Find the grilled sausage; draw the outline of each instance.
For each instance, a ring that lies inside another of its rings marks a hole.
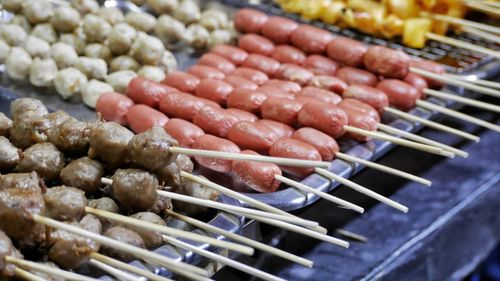
[[[298,93],[302,89],[300,85],[294,82],[290,81],[286,81],[275,79],[271,79],[264,84],[264,86],[270,86],[282,89],[283,90],[290,93]]]
[[[275,45],[268,39],[262,36],[255,34],[247,34],[240,37],[238,47],[250,53],[256,53],[268,56],[274,51]]]
[[[126,96],[118,93],[112,92],[108,92],[110,93],[105,93],[100,96],[96,104],[96,111],[99,112],[104,120],[111,121],[124,125],[128,123],[126,117],[128,110],[135,104],[132,100]]]
[[[223,57],[231,62],[235,65],[240,65],[247,58],[248,54],[247,52],[237,47],[229,45],[223,44],[219,44],[221,45],[217,45],[210,50],[211,53],[214,53],[218,55]]]
[[[316,100],[335,105],[339,103],[340,102],[342,98],[336,94],[330,91],[323,89],[315,87],[307,86],[309,87],[304,87],[300,92],[296,94],[296,97],[308,97],[316,99]]]
[[[221,105],[225,105],[227,97],[233,90],[233,88],[230,84],[220,80],[210,79],[203,79],[200,83],[195,91],[195,95],[199,97],[208,99],[215,102]]]
[[[271,56],[274,59],[281,63],[289,63],[298,65],[302,65],[305,61],[306,60],[306,56],[304,52],[299,49],[289,45],[278,45],[274,50]]]
[[[223,81],[230,84],[235,88],[241,88],[249,90],[256,90],[258,87],[258,85],[252,81],[243,77],[234,75],[228,75]]]
[[[165,96],[160,100],[159,106],[160,110],[168,116],[173,117],[180,118],[186,120],[192,121],[194,117],[199,111],[203,107],[207,105],[216,106],[219,105],[211,101],[194,96],[189,94],[183,93],[177,92],[179,93],[172,93]]]
[[[231,74],[238,76],[240,76],[252,81],[258,85],[262,85],[263,84],[269,80],[269,77],[264,73],[258,70],[253,69],[245,67],[239,67],[235,69],[235,71]]]
[[[151,107],[157,107],[160,100],[163,96],[169,93],[177,92],[177,89],[162,84],[142,77],[136,77],[130,81],[126,92],[127,96],[137,103],[147,105]]]
[[[432,72],[438,74],[443,74],[447,73],[443,65],[429,60],[411,60],[410,62],[410,66],[417,68],[418,68]],[[423,78],[427,81],[429,87],[433,89],[437,89],[442,88],[443,84],[442,82],[427,78]]]
[[[320,131],[313,128],[307,127],[303,127],[293,133],[292,138],[309,144],[313,146],[317,149],[320,154],[323,161],[332,161],[335,157],[337,152],[339,152],[339,147],[335,139],[324,133]]]
[[[321,156],[314,146],[295,139],[289,138],[282,138],[274,143],[271,147],[269,151],[269,156],[279,157],[299,159],[319,161],[321,160]],[[280,166],[282,170],[292,175],[297,176],[302,178],[312,173],[315,170],[312,168],[306,168],[296,167]]]
[[[389,104],[389,100],[386,94],[382,91],[376,88],[364,85],[351,85],[344,91],[343,96],[345,98],[349,98],[358,100],[368,104],[377,110],[381,115],[385,109]]]
[[[338,63],[324,56],[320,55],[311,55],[306,58],[306,59],[303,64],[303,66],[307,69],[311,71],[316,75],[320,75],[333,76],[336,72],[339,67]]]
[[[280,62],[272,58],[263,55],[257,54],[250,54],[247,58],[241,65],[244,67],[255,69],[261,71],[269,76],[272,76],[279,70],[280,66]]]
[[[287,124],[291,126],[296,126],[298,121],[298,114],[302,107],[302,103],[286,98],[275,97],[271,97],[266,100],[261,106],[261,114],[264,119],[268,119],[273,120]]]
[[[253,122],[242,121],[238,123],[231,128],[228,133],[228,139],[233,142],[237,145],[242,149],[247,149],[255,151],[261,153],[267,153],[272,144],[277,141],[279,137],[272,129],[265,125]]]
[[[240,109],[251,113],[258,114],[260,110],[262,104],[268,97],[267,95],[258,91],[249,90],[241,88],[237,88],[232,91],[229,95],[227,99],[227,103],[228,107]]]
[[[276,164],[259,162],[249,161],[234,160],[232,164],[232,168],[235,175],[238,179],[252,189],[258,192],[273,192],[277,190],[280,186],[280,182],[275,179],[275,175],[281,175],[281,169]],[[250,150],[245,150],[240,153],[244,154],[259,155],[255,152]]]
[[[378,80],[377,76],[370,72],[365,70],[347,66],[344,66],[337,71],[336,76],[345,82],[349,85],[358,84],[370,86],[376,86]]]
[[[206,133],[214,135],[220,137],[226,137],[229,131],[233,126],[239,122],[237,117],[227,112],[223,109],[219,107],[208,106],[204,106],[196,115],[193,120],[193,123],[203,129]]]
[[[233,115],[240,121],[256,122],[259,118],[255,115],[249,112],[241,110],[242,109],[233,108],[229,108],[225,111]]]
[[[257,122],[258,123],[266,126],[273,130],[279,137],[280,138],[286,137],[290,137],[293,133],[294,129],[288,125],[283,123],[271,120],[266,119],[262,119]]]
[[[212,67],[216,69],[217,69],[225,74],[228,74],[235,70],[235,65],[231,62],[223,57],[219,55],[211,53],[208,53],[203,55],[203,56],[199,58],[198,63],[200,65],[204,65]]]
[[[367,104],[357,100],[353,99],[343,99],[342,102],[338,105],[348,116],[349,121],[348,122],[349,125],[358,128],[370,131],[374,131],[377,129],[377,125],[380,121],[379,116],[375,109]],[[347,136],[356,140],[361,141],[368,141],[369,138],[358,134],[348,133]]]
[[[313,86],[314,87],[319,88],[340,94],[342,94],[347,87],[347,83],[340,79],[336,77],[332,76],[314,76],[309,83],[309,86]]]
[[[298,28],[298,24],[294,21],[286,18],[277,16],[272,16],[268,20],[262,27],[261,33],[265,36],[273,41],[277,44],[284,44],[290,42],[292,33]]]
[[[340,63],[348,66],[359,67],[363,65],[363,58],[368,49],[368,47],[363,43],[359,41],[350,38],[344,37],[335,37],[329,44],[327,49],[327,53],[330,58]]]
[[[424,90],[428,88],[428,84],[426,80],[426,79],[419,75],[414,73],[408,73],[404,79],[404,83],[405,82],[411,85],[418,90],[420,95],[420,99],[424,99],[426,95],[425,94]]]
[[[262,86],[258,88],[257,91],[264,94],[269,98],[270,97],[279,97],[284,98],[293,99],[294,95],[290,93],[279,88],[272,86]]]
[[[390,78],[403,79],[409,72],[410,58],[407,54],[400,50],[397,50],[382,46],[372,46],[368,48],[368,49],[363,58],[364,64],[367,69],[382,76]]]
[[[387,79],[378,83],[377,88],[385,93],[388,97],[390,104],[395,107],[402,110],[407,111],[415,107],[416,103],[420,96],[419,91],[411,85],[404,82],[400,80],[394,79]]]
[[[204,135],[204,131],[200,128],[192,123],[178,118],[172,118],[165,124],[164,128],[167,133],[179,142],[180,146],[185,147],[191,147],[197,137]]]
[[[310,25],[304,24],[293,31],[291,38],[291,43],[297,47],[302,49],[304,52],[312,54],[320,54],[325,52],[328,45],[333,39],[333,36],[330,32]]]
[[[310,81],[314,76],[314,74],[310,71],[302,67],[292,64],[282,64],[278,72],[276,73],[275,78],[291,81],[296,83],[302,86],[308,84]]]
[[[128,124],[132,130],[136,133],[140,133],[146,131],[151,128],[156,126],[163,127],[168,121],[168,117],[163,113],[145,105],[139,104],[139,105],[132,106],[127,114],[127,118]]]
[[[209,66],[203,65],[194,65],[188,69],[187,72],[192,75],[200,79],[207,79],[205,78],[216,79],[221,80],[225,78],[225,74],[217,69]]]
[[[326,104],[322,102],[309,102],[304,105],[299,113],[299,125],[304,126],[311,127],[319,130],[329,135],[334,138],[338,138],[344,134],[344,127],[348,122],[348,116],[342,109],[337,106],[330,104]]]
[[[264,13],[253,9],[244,8],[246,9],[241,9],[236,12],[234,16],[234,22],[235,28],[239,31],[243,33],[259,33],[264,25],[268,20],[268,16]]]
[[[191,74],[185,72],[179,71],[174,71],[168,74],[167,74],[165,78],[162,82],[164,84],[177,89],[180,91],[188,93],[193,93],[196,88],[200,82],[199,78]]]
[[[237,145],[232,142],[231,141],[213,136],[214,135],[205,134],[205,135],[198,137],[195,141],[192,146],[195,149],[202,149],[207,150],[228,152],[235,153],[241,152]],[[201,165],[206,168],[219,172],[228,173],[232,168],[232,160],[212,158],[208,157],[199,157],[195,156],[196,161]]]

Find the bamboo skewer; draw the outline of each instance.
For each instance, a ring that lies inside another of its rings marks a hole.
[[[177,247],[182,248],[188,250],[205,257],[226,265],[256,277],[264,280],[275,281],[285,281],[285,280],[263,271],[252,267],[234,260],[194,246],[174,238],[166,236],[162,236],[163,240]]]
[[[451,153],[440,148],[423,144],[414,142],[388,135],[371,131],[369,131],[350,126],[344,126],[344,130],[348,132],[353,133],[372,138],[387,141],[403,146],[434,154],[448,157],[453,158],[454,154]]]
[[[496,34],[500,34],[500,28],[490,25],[464,19],[450,16],[441,14],[426,14],[430,17],[436,20],[437,20],[465,27],[470,27],[481,30]]]
[[[458,79],[453,79],[448,76],[444,75],[437,74],[432,72],[417,68],[413,67],[410,67],[410,71],[414,73],[418,74],[424,77],[428,78],[445,83],[451,85],[462,87],[469,90],[488,95],[500,98],[500,91],[498,90],[492,89],[478,85],[465,81]]]
[[[392,114],[409,121],[416,122],[431,128],[439,130],[459,136],[479,143],[480,138],[474,135],[446,126],[430,120],[413,115],[390,107],[387,107],[383,110]]]
[[[175,212],[171,210],[166,210],[167,214],[172,217],[183,221],[198,228],[225,236],[229,239],[242,243],[255,248],[294,262],[310,268],[313,266],[313,262],[309,260],[303,258],[287,252],[256,241],[237,234],[216,227],[206,223],[184,215]]]
[[[90,259],[88,263],[106,272],[120,280],[129,281],[142,281],[142,278],[136,277],[117,269],[102,262],[92,259]]]
[[[464,104],[475,107],[491,111],[498,113],[500,113],[500,106],[495,105],[467,98],[462,97],[457,95],[450,94],[437,91],[430,89],[425,89],[424,91],[427,95],[432,96],[439,98],[451,100]]]
[[[420,107],[430,110],[442,113],[443,114],[474,124],[493,130],[500,133],[500,126],[497,125],[490,122],[484,121],[484,120],[467,115],[460,112],[436,105],[432,103],[421,100],[417,100],[416,104]]]
[[[484,5],[491,6],[495,7],[500,8],[500,3],[498,2],[497,2],[482,0],[477,1]]]
[[[64,223],[45,217],[33,213],[33,220],[38,223],[54,228],[63,230],[98,242],[103,245],[110,247],[129,253],[146,261],[165,266],[168,269],[175,273],[196,280],[210,280],[204,276],[209,274],[206,270],[181,262],[177,262],[169,258],[160,255],[156,253],[121,242],[83,229],[75,226]]]
[[[172,280],[153,273],[146,270],[141,269],[118,260],[117,260],[95,252],[90,255],[92,259],[112,266],[135,274],[146,278],[153,281],[172,281]]]
[[[69,280],[90,281],[99,281],[96,279],[92,278],[82,275],[52,267],[18,258],[10,256],[5,256],[5,261],[8,263],[13,264],[24,269],[28,269],[36,271],[42,272],[51,276],[55,276]]]
[[[28,281],[46,281],[46,279],[39,277],[32,273],[19,268],[20,267],[16,267],[14,270],[15,275],[21,279]]]
[[[464,158],[467,158],[469,154],[467,152],[455,148],[424,137],[392,127],[381,123],[377,124],[377,129],[387,133],[403,137],[415,141],[442,148]]]
[[[500,9],[496,9],[488,6],[484,4],[471,1],[461,1],[468,7],[474,9],[478,11],[482,12],[498,17],[500,17]]]
[[[433,33],[426,33],[426,37],[431,40],[437,41],[443,43],[460,48],[480,53],[500,59],[500,52],[491,49],[476,45],[463,41],[444,36]]]
[[[462,27],[461,30],[467,33],[478,37],[485,40],[498,44],[500,44],[500,36],[472,27]]]
[[[248,255],[251,255],[255,252],[252,248],[234,243],[218,240],[214,238],[205,236],[187,231],[183,231],[178,229],[141,220],[117,214],[110,212],[89,207],[85,208],[86,213],[92,214],[96,216],[109,219],[133,226],[147,229],[152,231],[156,231],[167,235],[184,238],[190,240],[209,244],[218,247],[224,248],[233,251]]]
[[[495,89],[500,90],[500,83],[498,82],[486,80],[478,79],[470,79],[468,78],[470,77],[466,76],[451,74],[444,74],[444,76],[446,76],[452,79],[465,81],[471,83]]]

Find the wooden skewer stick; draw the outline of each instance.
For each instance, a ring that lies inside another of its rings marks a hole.
[[[462,27],[461,30],[469,34],[471,34],[476,36],[482,39],[487,40],[494,43],[499,44],[500,44],[500,36],[472,27]]]
[[[305,167],[321,167],[328,168],[331,164],[328,162],[307,160],[286,158],[247,154],[231,153],[218,151],[204,150],[193,149],[177,147],[170,147],[169,150],[174,153],[176,153],[194,156],[204,156],[212,158],[218,158],[236,160],[247,160],[259,162],[265,162],[274,163],[280,165],[290,166]]]
[[[479,0],[481,1],[477,1],[484,5],[491,6],[495,7],[500,8],[500,3],[498,2],[489,1],[483,0]]]
[[[57,229],[59,229],[96,241],[103,245],[110,247],[132,254],[137,257],[150,262],[161,265],[173,272],[186,277],[196,280],[210,280],[205,277],[210,274],[205,270],[182,262],[178,262],[166,257],[153,252],[124,243],[80,228],[76,226],[60,222],[47,217],[44,217],[33,213],[33,220],[38,223]]]
[[[377,124],[377,128],[381,131],[406,138],[415,141],[442,148],[464,158],[467,158],[469,154],[467,152],[444,144],[418,135],[395,128],[381,123]]]
[[[482,30],[496,34],[500,34],[500,28],[495,26],[481,23],[464,19],[450,16],[441,14],[428,14],[430,17],[436,20],[445,22],[464,27],[471,27],[477,29]]]
[[[409,209],[405,206],[388,198],[377,193],[360,185],[342,177],[324,169],[316,168],[315,172],[325,177],[338,182],[361,193],[366,195],[388,205],[392,207],[405,213],[407,213]]]
[[[481,3],[477,3],[472,1],[462,1],[464,4],[470,8],[498,17],[500,17],[500,9],[496,9]]]
[[[248,255],[251,255],[255,252],[252,248],[234,243],[218,240],[214,238],[201,235],[181,230],[174,228],[140,220],[114,213],[89,207],[85,208],[86,213],[92,214],[96,216],[120,222],[125,224],[147,229],[152,231],[156,231],[167,235],[184,238],[190,240],[209,244],[218,247],[224,248],[233,251]]]
[[[439,130],[449,133],[471,140],[478,143],[481,139],[477,136],[443,125],[433,121],[404,112],[390,107],[387,107],[383,110],[392,114],[406,120],[419,123],[428,127]]]
[[[51,276],[55,276],[66,279],[70,280],[91,281],[99,281],[96,279],[92,278],[82,275],[52,267],[46,265],[40,264],[22,259],[10,256],[5,256],[5,262],[13,264],[24,269],[28,269],[36,271],[42,272]]]
[[[120,280],[129,281],[142,281],[142,278],[137,277],[130,275],[132,274],[127,273],[101,262],[94,259],[90,259],[88,263],[106,272]]]
[[[420,75],[427,78],[442,82],[447,84],[452,85],[480,93],[500,98],[500,90],[492,89],[474,84],[469,82],[458,79],[453,79],[448,76],[444,75],[437,74],[432,72],[417,68],[413,67],[410,67],[410,71]]]
[[[475,84],[491,88],[495,89],[500,90],[500,83],[498,82],[480,79],[469,79],[469,76],[465,76],[452,74],[445,74],[445,76],[450,78],[452,79],[459,80]]]
[[[323,241],[340,246],[346,248],[350,247],[347,241],[326,235],[315,232],[309,229],[307,229],[294,225],[275,220],[271,220],[266,218],[260,218],[257,216],[249,215],[246,217],[255,220],[260,220],[261,222],[281,228],[307,236]]]
[[[364,209],[354,204],[333,196],[326,193],[307,186],[292,180],[279,175],[275,175],[275,179],[303,191],[316,194],[324,198],[335,203],[358,212],[363,213]],[[182,171],[180,176],[195,182],[218,191],[227,195],[233,197],[234,193],[241,195],[242,196],[234,196],[237,200],[238,198],[235,197],[245,198],[245,201],[248,196],[243,195],[240,193],[230,190],[227,188],[219,185],[204,178],[187,173]],[[315,192],[310,191],[311,189]],[[320,195],[319,194],[324,194]]]
[[[474,100],[456,95],[446,93],[430,89],[424,89],[424,93],[425,93],[430,96],[433,96],[438,98],[452,100],[460,103],[479,108],[491,111],[498,113],[500,113],[500,106],[499,106],[492,104]]]
[[[475,52],[481,53],[500,59],[500,52],[491,49],[476,45],[463,41],[448,37],[440,35],[433,33],[427,33],[426,36],[428,39],[436,41],[443,43],[460,48],[468,50]]]
[[[15,275],[21,279],[28,281],[47,281],[47,280],[36,275],[32,273],[19,268],[20,267],[16,267],[14,270]]]
[[[135,274],[146,278],[153,281],[172,281],[171,279],[158,275],[146,270],[144,270],[134,266],[112,258],[106,256],[95,252],[93,252],[90,256],[92,259],[112,266]]]
[[[201,199],[188,196],[172,192],[161,190],[157,190],[158,194],[161,196],[168,197],[172,199],[198,205],[221,210],[232,213],[241,215],[246,216],[250,214],[264,218],[275,220],[279,220],[284,222],[302,226],[315,226],[320,225],[316,222],[302,219],[301,218],[297,219],[286,216],[270,213],[265,212],[253,209],[240,207],[221,203],[205,199]]]
[[[172,217],[183,221],[198,228],[214,233],[222,235],[234,241],[242,243],[260,250],[291,261],[300,264],[309,268],[313,267],[313,262],[309,260],[284,251],[254,240],[248,238],[216,227],[212,225],[206,223],[184,215],[177,213],[171,210],[166,210],[167,214]]]
[[[442,113],[443,114],[478,125],[495,131],[500,133],[500,126],[497,125],[490,122],[485,121],[481,119],[470,116],[460,112],[456,111],[425,101],[421,100],[417,100],[416,105],[420,107]]]
[[[348,132],[357,134],[376,139],[392,142],[392,143],[407,147],[426,152],[434,154],[448,157],[453,158],[454,154],[451,153],[440,148],[410,141],[392,136],[376,132],[370,131],[365,130],[350,126],[344,126],[344,130]]]
[[[337,158],[347,161],[361,164],[371,168],[404,178],[420,183],[427,186],[431,186],[432,182],[428,180],[403,171],[399,170],[386,166],[370,161],[366,160],[346,154],[339,152],[336,153]]]
[[[162,236],[163,240],[177,247],[188,250],[205,257],[239,270],[246,273],[264,280],[275,281],[284,281],[286,280],[263,271],[252,267],[234,260],[197,247],[184,242],[174,238],[166,236]]]

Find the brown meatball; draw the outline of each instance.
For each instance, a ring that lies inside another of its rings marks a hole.
[[[104,235],[105,236],[118,241],[129,244],[133,246],[141,248],[145,248],[145,244],[141,236],[132,230],[121,227],[112,227],[105,232]],[[119,250],[114,249],[103,246],[103,253],[111,257],[113,257],[125,262],[128,262],[134,259],[134,256],[128,253],[123,252]]]
[[[101,159],[107,164],[116,167],[128,161],[128,154],[127,145],[134,135],[131,131],[117,123],[111,122],[99,122],[91,126],[90,135],[90,146],[89,155],[91,158],[95,158],[99,157]]]
[[[20,153],[21,151],[13,145],[10,142],[6,137],[0,136],[0,172],[10,171],[16,167],[20,160]]]
[[[29,173],[13,173],[2,175],[0,175],[0,190],[7,189],[13,189],[33,191],[41,191],[45,189],[45,187],[42,179],[39,178],[36,172]]]
[[[128,148],[131,160],[149,170],[156,170],[173,162],[176,158],[177,154],[169,152],[169,148],[173,146],[178,146],[178,142],[165,132],[165,130],[161,127],[154,127],[144,132],[136,135],[129,141]]]
[[[167,215],[166,211],[168,210],[172,210],[173,208],[172,202],[171,198],[170,198],[163,196],[157,196],[157,197],[156,201],[151,210],[151,212],[152,212],[161,216],[166,217]]]
[[[5,277],[11,277],[15,275],[15,265],[6,263],[4,258],[7,256],[11,256],[19,258],[23,258],[21,254],[15,249],[10,239],[4,232],[0,231],[0,276]]]
[[[26,112],[17,116],[14,120],[13,125],[10,130],[10,134],[13,144],[22,149],[26,149],[34,144],[39,142],[43,142],[47,141],[47,137],[46,133],[50,127],[50,123],[42,117],[36,115],[31,112]]]
[[[0,136],[4,136],[8,137],[10,133],[10,128],[12,127],[13,123],[5,114],[0,112]]]
[[[154,175],[142,170],[136,169],[118,169],[113,176],[112,192],[121,209],[130,212],[146,211],[152,208],[156,200],[158,184],[158,179]]]
[[[172,187],[174,190],[178,190],[182,188],[182,180],[179,172],[183,171],[189,173],[193,172],[194,165],[189,157],[180,153],[175,161],[159,169],[155,173],[159,180],[160,185]]]
[[[102,197],[102,198],[90,200],[88,201],[88,205],[89,207],[97,209],[119,214],[120,213],[120,209],[118,205],[116,204],[114,200],[108,197]],[[114,220],[98,217],[100,218],[98,218],[103,228],[103,229],[107,229],[111,227],[115,224]]]
[[[60,172],[65,167],[65,162],[64,155],[51,143],[40,143],[32,146],[25,151],[22,159],[18,165],[15,170],[19,172],[28,172],[35,171],[41,177],[47,181],[53,181],[59,178]]]
[[[49,122],[49,128],[46,132],[49,141],[58,137],[59,131],[58,129],[59,125],[68,119],[73,118],[69,115],[65,111],[59,110],[48,114],[43,117],[45,120]]]
[[[69,118],[60,124],[56,129],[54,133],[49,140],[59,149],[65,153],[73,155],[84,155],[88,151],[89,147],[89,141],[90,129],[88,124],[84,122],[79,121],[74,118]]]
[[[72,221],[76,221],[80,220],[84,213],[87,202],[84,192],[74,187],[60,186],[49,188],[43,196],[46,205],[47,215],[52,218],[57,220]]]
[[[97,192],[102,185],[101,183],[101,179],[104,175],[104,166],[96,160],[93,160],[88,157],[84,157],[73,161],[63,168],[60,174],[60,177],[63,183],[68,186],[72,186],[80,189],[87,193],[92,193]]]
[[[31,112],[32,115],[40,117],[45,115],[48,114],[48,110],[45,106],[40,100],[31,98],[19,98],[21,99],[17,99],[11,103],[10,108],[11,113],[14,119],[21,115],[22,114],[27,112]]]
[[[184,179],[183,188],[180,192],[182,194],[201,199],[216,201],[220,193],[214,190],[201,185],[195,182]],[[208,208],[201,206],[179,201],[173,201],[174,209],[187,214],[187,215],[194,216],[202,214],[207,211]]]
[[[162,233],[150,230],[140,227],[129,226],[128,228],[134,231],[142,238],[147,249],[154,249],[164,244],[162,237]],[[139,212],[129,217],[133,218],[138,219],[143,221],[165,226],[167,226],[165,222],[161,217],[154,213],[150,212]]]

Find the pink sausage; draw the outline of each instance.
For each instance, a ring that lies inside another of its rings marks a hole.
[[[335,37],[329,44],[327,49],[327,53],[330,58],[339,63],[349,66],[358,67],[363,66],[363,58],[368,49],[368,47],[363,43],[359,41],[350,38],[344,37]]]
[[[259,33],[261,30],[264,24],[268,21],[268,17],[265,13],[258,11],[254,9],[245,8],[237,11],[234,15],[234,23],[235,27],[239,32],[246,33]]]
[[[234,75],[229,75],[222,81],[224,81],[230,84],[235,88],[241,88],[251,90],[256,90],[258,87],[258,85],[252,81],[243,77]]]
[[[376,110],[367,104],[357,100],[353,99],[345,99],[340,102],[338,106],[348,115],[348,124],[351,126],[369,131],[374,131],[377,129],[377,125],[380,121],[378,113]],[[361,135],[350,133],[346,135],[356,140],[361,141],[368,141],[370,138]]]
[[[235,65],[231,62],[223,57],[213,53],[207,53],[200,57],[197,64],[202,65],[209,66],[214,68],[217,69],[225,74],[228,74],[235,70]]]
[[[223,44],[219,45],[217,45],[210,50],[211,53],[214,53],[226,59],[231,62],[235,65],[239,65],[245,60],[248,55],[249,54],[245,51],[237,47],[229,45]]]
[[[299,122],[301,126],[311,127],[319,130],[327,134],[336,139],[344,134],[344,126],[348,124],[348,116],[342,109],[335,105],[329,104],[322,102],[310,102],[305,104],[299,113]]]
[[[240,76],[252,81],[258,85],[262,85],[263,84],[269,80],[269,78],[266,74],[261,71],[245,67],[239,67],[235,69],[235,71],[231,74],[233,75]]]
[[[278,70],[280,67],[280,63],[276,60],[266,56],[258,54],[250,54],[247,58],[241,65],[244,67],[255,69],[261,71],[269,76],[273,76]]]
[[[188,93],[193,93],[196,88],[200,82],[200,79],[197,77],[188,73],[179,71],[175,71],[166,75],[165,79],[161,82],[164,84],[170,86],[179,90],[180,91]]]
[[[303,24],[293,31],[291,38],[292,44],[299,48],[301,48],[304,52],[312,54],[321,54],[325,52],[328,45],[334,38],[332,34],[328,31],[310,25]]]
[[[96,104],[96,112],[100,113],[103,119],[109,121],[115,122],[123,125],[127,125],[127,119],[126,117],[129,110],[135,104],[132,100],[125,95],[113,92],[101,94]]]
[[[215,151],[220,151],[234,153],[239,153],[240,151],[237,145],[232,142],[228,140],[211,135],[206,134],[196,138],[196,139],[191,148],[198,149],[208,150]],[[219,172],[226,173],[231,171],[232,167],[232,160],[212,158],[208,157],[199,156],[195,156],[195,160],[202,166],[209,169]]]
[[[320,131],[313,128],[305,127],[294,132],[292,138],[309,144],[316,148],[320,154],[323,161],[331,161],[335,159],[336,155],[339,151],[339,147],[337,143],[333,138],[326,134]]]
[[[298,114],[303,106],[302,103],[286,98],[273,97],[268,99],[261,105],[261,112],[262,118],[267,119],[274,120],[292,126],[296,126],[298,121]]]
[[[269,156],[280,157],[308,160],[319,161],[322,159],[320,154],[315,147],[302,141],[290,138],[282,138],[273,144],[269,151]],[[296,167],[280,166],[284,171],[292,175],[302,178],[312,173],[315,170],[312,168],[304,168]]]
[[[275,47],[273,43],[268,39],[259,35],[255,34],[247,34],[240,37],[238,45],[240,48],[250,53],[256,53],[268,56],[273,52]]]
[[[273,192],[277,190],[280,186],[280,182],[275,179],[275,175],[281,175],[281,169],[276,165],[272,163],[268,163],[251,161],[237,160],[233,160],[232,166],[233,172],[238,179],[252,189],[258,192]],[[245,150],[240,153],[244,154],[259,155],[255,152],[250,150]]]
[[[283,17],[274,16],[269,18],[269,19],[263,26],[261,32],[262,34],[273,41],[277,44],[284,44],[290,42],[292,33],[298,28],[298,24],[294,21]]]
[[[172,118],[165,124],[164,128],[166,132],[179,142],[182,147],[191,147],[197,138],[205,134],[203,130],[197,126],[190,122],[180,119],[176,118]]]
[[[335,105],[339,103],[342,99],[340,96],[330,91],[319,88],[309,86],[304,88],[303,87],[302,91],[296,94],[296,97],[308,97],[316,99],[316,100]]]
[[[201,65],[194,65],[188,69],[187,72],[192,75],[200,79],[213,79],[222,80],[225,78],[225,74],[219,70],[215,68],[209,66]]]
[[[306,56],[304,52],[300,50],[299,49],[289,45],[280,45],[275,48],[275,49],[272,54],[271,57],[281,63],[289,63],[298,65],[302,65],[305,61],[306,60]]]
[[[232,114],[219,107],[205,106],[194,116],[193,123],[203,129],[206,133],[214,135],[220,137],[226,137],[229,131],[233,126],[239,122],[238,118]]]
[[[278,72],[276,73],[275,78],[291,81],[296,83],[302,86],[308,84],[310,81],[314,76],[314,74],[310,71],[302,67],[292,64],[282,64]]]
[[[227,112],[233,115],[240,121],[256,122],[260,119],[257,116],[249,112],[236,108],[227,108],[226,111]]]
[[[370,72],[365,70],[347,66],[344,66],[337,71],[336,76],[340,79],[347,83],[348,85],[359,84],[371,86],[375,86],[378,82],[377,76]]]
[[[273,130],[279,137],[280,138],[286,137],[290,137],[293,134],[294,130],[293,128],[283,123],[271,120],[263,119],[256,122],[258,123],[266,126]]]
[[[290,93],[298,93],[303,88],[298,84],[296,83],[291,81],[287,81],[275,79],[272,79],[268,81],[262,86],[270,86],[282,89],[283,90]]]
[[[424,99],[426,96],[424,90],[428,88],[428,84],[425,78],[424,78],[417,74],[413,73],[408,73],[408,75],[404,78],[404,82],[408,83],[414,87],[418,90],[420,95],[420,99]]]
[[[316,75],[321,75],[330,76],[335,75],[336,72],[339,67],[338,63],[324,56],[320,55],[311,55],[307,57],[302,66],[311,71]]]
[[[343,96],[345,98],[349,98],[358,100],[370,105],[374,108],[381,114],[383,113],[385,109],[389,104],[389,100],[386,94],[382,91],[376,88],[364,85],[351,85],[344,91]]]
[[[226,105],[226,100],[228,95],[232,92],[234,88],[230,84],[220,80],[210,79],[203,79],[200,83],[195,91],[195,95],[198,97],[207,99],[215,102],[222,106]]]
[[[194,117],[202,107],[208,105],[216,107],[219,105],[214,102],[188,94],[179,92],[177,93],[172,93],[165,96],[160,100],[159,107],[162,112],[171,117],[181,118],[185,120],[192,121]]]
[[[147,105],[151,107],[157,107],[159,102],[163,96],[170,93],[179,91],[175,88],[150,80],[142,77],[138,77],[131,80],[127,88],[126,92],[127,96],[139,104],[143,104]]]
[[[348,86],[347,83],[340,79],[336,77],[332,76],[314,76],[309,83],[309,86],[311,86],[323,89],[334,92],[340,94],[342,94]]]
[[[412,86],[400,80],[394,79],[387,79],[378,83],[377,88],[382,91],[388,96],[389,102],[391,105],[399,109],[406,111],[410,110],[415,107],[416,103],[420,96],[420,94],[418,90]]]
[[[242,88],[237,88],[230,93],[227,99],[227,104],[229,108],[235,108],[256,114],[260,114],[260,108],[263,102],[268,98],[266,94],[257,91],[244,89]]]
[[[266,94],[268,98],[271,97],[278,97],[292,99],[294,98],[293,94],[292,94],[281,89],[273,86],[269,86],[265,85],[267,86],[262,86],[257,89],[257,91],[261,93]]]
[[[150,107],[145,105],[139,104],[131,107],[127,114],[127,119],[129,127],[137,134],[148,130],[154,127],[162,127],[168,122],[168,118],[165,114]]]
[[[411,60],[410,62],[410,66],[417,68],[418,68],[441,75],[446,73],[446,70],[443,65],[429,60]],[[438,89],[442,87],[444,83],[431,79],[425,78],[427,82],[429,87],[433,89]]]
[[[238,123],[231,128],[228,133],[228,139],[230,140],[240,147],[240,149],[246,149],[253,150],[260,153],[267,153],[272,144],[277,141],[279,137],[273,130],[266,126],[262,124],[251,122],[242,121]]]
[[[409,72],[410,62],[410,58],[407,54],[400,50],[397,50],[382,46],[371,46],[365,54],[363,59],[365,67],[372,72],[388,78],[404,79],[404,78]]]

